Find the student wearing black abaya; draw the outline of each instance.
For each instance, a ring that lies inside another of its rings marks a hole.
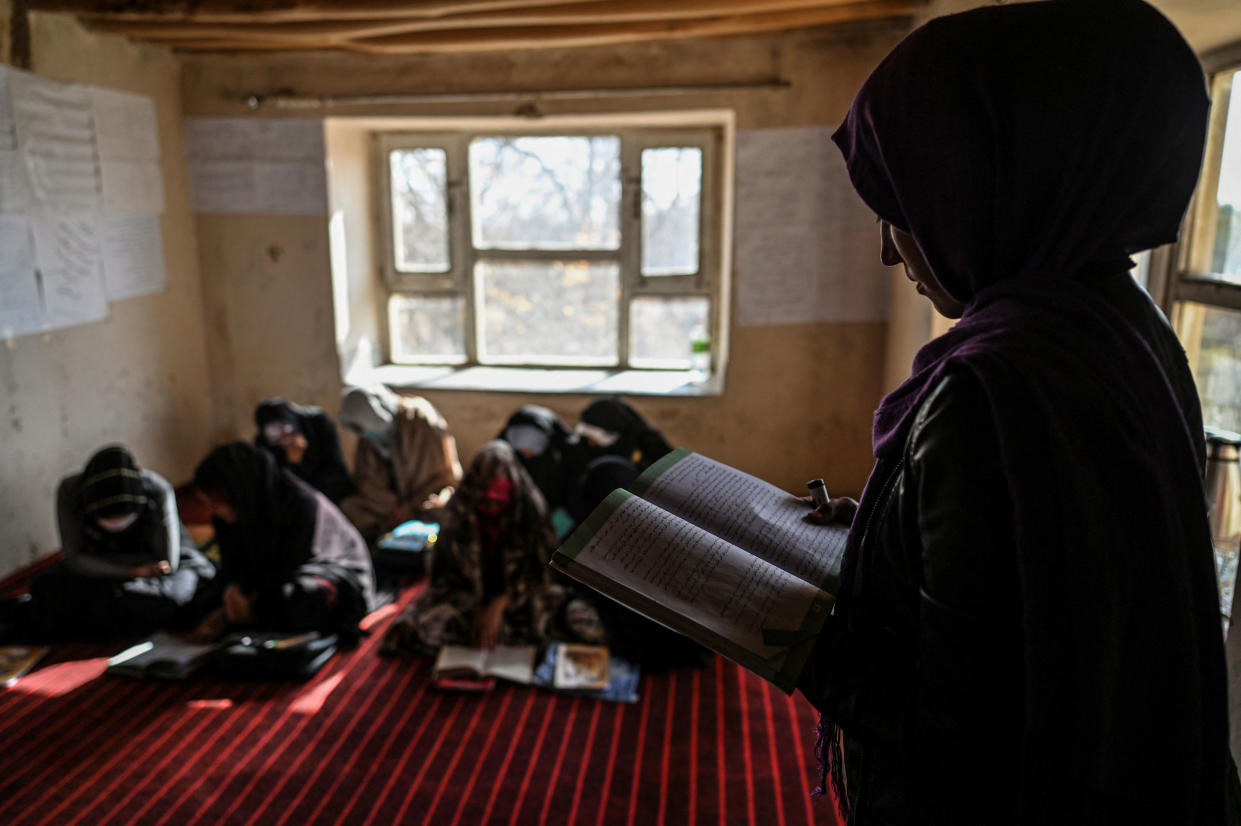
[[[551,409],[537,405],[523,405],[510,416],[497,438],[507,441],[516,452],[521,462],[542,494],[550,514],[564,506],[568,483],[565,451],[570,435],[568,428]]]
[[[261,401],[255,410],[254,416],[257,429],[255,444],[269,452],[280,467],[286,467],[313,488],[320,491],[335,504],[357,491],[344,461],[336,426],[330,416],[319,407],[294,404],[279,397],[270,397]]]
[[[574,476],[582,472],[590,461],[603,455],[618,456],[633,461],[640,472],[673,449],[661,433],[653,427],[630,405],[618,396],[610,396],[592,401],[582,412],[576,431],[575,449],[572,458]]]
[[[248,443],[238,442],[215,448],[196,469],[194,481],[201,497],[210,505],[222,563],[213,589],[200,598],[205,615],[192,636],[200,640],[216,639],[230,626],[286,631],[314,630],[356,635],[358,622],[374,604],[373,573],[368,548],[357,531],[330,501],[285,469],[279,468],[267,453]]]
[[[882,401],[873,425],[876,465],[853,516],[851,503],[834,500],[814,515],[853,517],[838,600],[800,687],[824,715],[820,744],[834,788],[854,824],[1223,824],[1229,764],[1222,636],[1202,480],[1202,420],[1185,356],[1165,319],[1128,274],[1131,253],[1174,241],[1200,166],[1207,102],[1201,70],[1192,51],[1162,15],[1138,0],[1054,0],[981,9],[932,21],[900,43],[867,80],[834,139],[844,153],[852,184],[881,220],[884,263],[901,265],[940,312],[961,321],[918,353],[910,379]]]

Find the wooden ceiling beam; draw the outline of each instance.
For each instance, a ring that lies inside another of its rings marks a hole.
[[[355,40],[341,40],[333,38],[307,39],[296,47],[304,49],[338,49],[375,55],[460,53],[522,49],[595,46],[695,37],[709,37],[768,32],[864,20],[905,17],[918,12],[924,4],[922,0],[869,0],[807,9],[684,20],[619,24],[513,27],[491,29],[421,32]],[[278,51],[291,49],[289,42],[262,37],[261,31],[252,30],[249,37],[190,40],[147,38],[186,52]]]
[[[454,15],[608,1],[604,0],[359,0],[355,2],[332,2],[328,0],[138,0],[25,0],[30,9],[137,22],[179,21],[220,23],[287,22],[309,22],[321,20],[375,20],[420,18],[429,19]]]
[[[290,45],[379,38],[410,34],[453,30],[622,24],[678,21],[826,8],[854,4],[857,0],[683,0],[673,3],[666,0],[608,0],[604,2],[573,3],[568,5],[456,15],[448,17],[380,20],[320,21],[301,23],[278,23],[232,24],[173,21],[119,21],[109,17],[89,17],[84,20],[95,30],[168,43],[198,40],[288,41]]]

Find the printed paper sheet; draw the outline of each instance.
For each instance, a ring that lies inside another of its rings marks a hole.
[[[35,260],[42,284],[45,327],[60,327],[103,319],[107,316],[107,303],[103,280],[101,253],[98,240],[96,219],[91,215],[81,214],[76,216],[46,215],[32,219]]]
[[[191,117],[185,119],[187,145],[194,207],[197,212],[305,215],[325,215],[327,210],[324,158],[323,123],[315,119],[222,118]]]
[[[42,328],[42,313],[30,234],[30,221],[24,216],[0,215],[0,272],[0,336],[7,337],[35,332]]]
[[[32,205],[45,209],[64,210],[98,210],[100,203],[100,183],[95,151],[91,101],[88,87],[58,83],[29,73],[9,70],[7,83],[16,132],[17,148],[24,166]]]
[[[158,215],[104,215],[98,226],[106,295],[111,300],[124,299],[160,291],[165,286],[165,271],[162,241]]]
[[[760,325],[884,320],[887,316],[889,278],[879,260],[879,239],[874,217],[850,185],[842,158],[830,139],[832,127],[742,130],[737,137],[736,216],[737,314],[740,325]]]

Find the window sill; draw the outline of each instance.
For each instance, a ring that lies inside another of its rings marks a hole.
[[[718,373],[704,381],[695,383],[693,371],[641,370],[550,369],[515,367],[472,366],[468,367],[438,366],[383,365],[373,368],[352,371],[345,379],[350,384],[380,383],[403,389],[562,394],[612,394],[666,396],[717,396],[723,393],[723,382]]]

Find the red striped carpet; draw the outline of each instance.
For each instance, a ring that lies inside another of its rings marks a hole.
[[[94,824],[185,826],[220,824],[643,824],[836,824],[831,802],[807,795],[816,767],[811,753],[815,716],[804,700],[791,698],[720,658],[705,670],[643,677],[640,703],[622,706],[510,685],[485,695],[447,694],[429,687],[426,662],[395,661],[375,655],[383,625],[357,649],[335,657],[309,684],[232,684],[208,679],[173,684],[105,676],[98,649],[58,647],[43,666],[0,694],[0,823],[16,826]]]

